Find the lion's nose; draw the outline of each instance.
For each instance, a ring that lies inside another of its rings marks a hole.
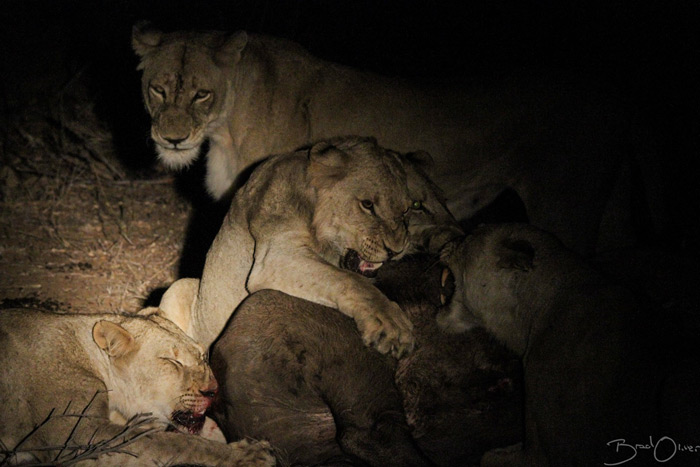
[[[213,399],[218,392],[218,384],[212,373],[209,376],[209,381],[207,385],[199,390],[200,394],[208,398]]]

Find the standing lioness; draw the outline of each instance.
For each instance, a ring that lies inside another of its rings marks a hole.
[[[424,89],[399,80],[362,72],[315,58],[299,46],[288,41],[240,31],[236,33],[179,31],[167,34],[139,24],[133,30],[133,46],[141,61],[143,98],[152,120],[151,133],[161,160],[169,167],[185,167],[195,159],[203,142],[208,139],[206,187],[216,199],[226,194],[244,169],[271,154],[287,152],[314,141],[347,134],[374,135],[381,145],[403,152],[424,149],[435,158],[434,181],[445,190],[450,211],[461,221],[470,217],[509,187],[523,199],[530,222],[557,234],[569,247],[588,252],[595,248],[603,214],[610,213],[606,232],[619,235],[605,240],[611,243],[625,239],[631,207],[628,164],[629,142],[615,106],[608,105],[596,90],[551,78],[493,86],[486,90],[458,90]],[[625,203],[612,208],[613,199]]]

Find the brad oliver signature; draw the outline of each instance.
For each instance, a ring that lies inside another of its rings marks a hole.
[[[648,443],[643,443],[635,444],[629,443],[623,438],[610,441],[606,445],[613,448],[615,454],[612,459],[604,463],[605,466],[616,466],[624,464],[633,460],[639,455],[648,455],[641,452],[646,452],[653,457],[653,459],[659,463],[664,463],[669,461],[679,454],[700,453],[700,445],[686,444],[679,443],[667,436],[660,437],[656,440],[650,435]]]

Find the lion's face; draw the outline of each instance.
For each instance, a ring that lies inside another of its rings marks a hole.
[[[120,324],[105,320],[97,323],[93,329],[93,338],[98,347],[109,356],[110,368],[110,381],[106,382],[109,390],[110,409],[127,419],[140,413],[150,413],[162,423],[171,423],[192,433],[198,433],[204,424],[206,411],[211,404],[218,388],[212,372],[207,362],[205,351],[171,322],[161,317],[154,315],[144,319],[126,321]]]
[[[408,227],[410,246],[410,252],[425,251],[435,253],[439,252],[441,247],[451,240],[464,235],[463,231],[454,217],[446,206],[444,194],[430,179],[427,174],[433,163],[431,156],[427,153],[420,151],[403,155],[408,187],[412,201],[410,210],[408,214]]]
[[[373,139],[353,139],[344,141],[338,145],[320,143],[311,148],[309,170],[312,185],[317,189],[318,200],[313,217],[313,228],[321,246],[329,250],[339,265],[371,277],[384,262],[401,257],[408,246],[407,215],[411,205],[406,180],[406,174],[400,158],[397,154],[379,147]]]
[[[222,33],[191,34],[183,33],[166,34],[142,29],[136,26],[132,38],[133,47],[141,59],[139,69],[143,71],[142,80],[142,92],[146,107],[151,117],[151,135],[160,158],[166,165],[175,168],[187,165],[195,159],[204,140],[221,115],[224,104],[229,97],[227,93],[229,86],[225,78],[227,67],[235,64],[247,40],[245,33],[229,37]]]

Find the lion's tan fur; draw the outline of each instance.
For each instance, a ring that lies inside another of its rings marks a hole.
[[[229,317],[244,298],[254,291],[269,288],[335,308],[355,319],[366,343],[375,345],[380,351],[400,354],[412,348],[411,326],[397,305],[386,298],[364,276],[340,267],[347,252],[354,249],[362,259],[375,263],[383,263],[418,247],[433,248],[460,232],[454,220],[441,202],[435,186],[431,184],[414,158],[382,148],[371,138],[345,137],[319,143],[307,149],[272,157],[259,166],[235,195],[226,218],[208,253],[200,287],[189,303],[182,306],[164,306],[168,316],[207,346],[219,335]],[[193,292],[196,286],[191,279],[180,279],[171,288]],[[374,205],[369,209],[362,206],[369,199]],[[164,299],[171,301],[167,292]]]
[[[664,335],[654,327],[655,314],[647,310],[633,293],[606,277],[548,233],[527,225],[506,224],[481,227],[460,242],[448,244],[443,252],[443,258],[455,275],[455,292],[449,307],[437,315],[438,324],[446,330],[457,332],[476,326],[482,326],[523,358],[525,385],[525,450],[516,447],[491,453],[482,461],[482,465],[590,466],[601,465],[606,456],[615,456],[614,448],[607,444],[616,439],[644,439],[655,434],[655,421],[661,374],[659,363],[664,353]]]
[[[175,411],[203,413],[210,402],[199,392],[214,390],[216,384],[206,359],[204,349],[168,320],[154,314],[155,309],[145,310],[148,316],[107,314],[62,314],[23,309],[0,311],[0,443],[11,452],[1,462],[53,462],[59,453],[74,453],[74,446],[96,444],[120,435],[129,419],[142,415],[152,418],[148,424],[125,434],[123,438],[138,437],[135,441],[117,452],[102,455],[97,460],[100,465],[158,465],[170,462],[216,465],[274,465],[265,445],[245,442],[226,444],[183,433],[163,431],[173,425],[171,418]],[[222,434],[208,418],[204,426],[208,438]],[[139,438],[144,429],[154,430]]]
[[[592,252],[600,238],[610,247],[630,239],[630,167],[635,164],[629,156],[630,148],[617,104],[609,104],[601,91],[553,77],[523,78],[517,83],[494,83],[489,89],[431,89],[319,60],[289,41],[254,34],[213,32],[161,32],[144,25],[134,27],[133,46],[141,61],[143,97],[152,118],[152,133],[162,161],[171,166],[184,166],[194,159],[202,142],[208,137],[206,188],[218,199],[234,185],[239,174],[251,164],[271,154],[287,152],[314,141],[349,134],[375,136],[381,145],[403,152],[427,150],[437,162],[432,179],[445,190],[450,211],[460,220],[469,218],[507,188],[513,188],[523,200],[531,223],[556,234],[570,247],[582,252]],[[175,148],[165,138],[183,139]],[[201,89],[211,93],[208,97],[196,97]],[[598,232],[605,218],[605,233]]]

